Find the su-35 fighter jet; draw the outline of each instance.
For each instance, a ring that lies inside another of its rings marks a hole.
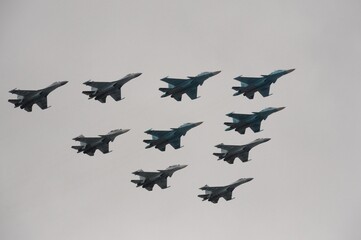
[[[170,96],[178,101],[182,101],[182,96],[184,93],[188,95],[192,100],[198,98],[197,95],[197,87],[203,85],[204,81],[211,77],[216,75],[220,73],[222,71],[216,71],[214,72],[205,72],[201,73],[194,77],[190,76],[186,79],[169,78],[167,77],[160,80],[168,83],[168,88],[159,88],[160,92],[161,91],[165,93],[160,97],[165,97]]]
[[[72,140],[79,141],[81,145],[79,146],[72,146],[72,148],[78,150],[78,154],[80,152],[82,152],[92,157],[97,149],[101,151],[103,153],[109,153],[109,143],[114,141],[116,137],[129,131],[129,129],[115,129],[117,130],[113,130],[108,133],[104,135],[99,135],[99,137],[85,137],[81,135],[75,138]]]
[[[258,132],[262,131],[260,129],[262,120],[266,120],[268,116],[285,108],[285,107],[276,108],[271,107],[267,108],[266,108],[259,112],[254,112],[251,114],[244,114],[230,113],[225,115],[228,116],[232,118],[234,122],[225,122],[224,124],[229,127],[225,131],[229,131],[234,129],[241,134],[245,133],[246,128],[251,128],[254,132]]]
[[[90,99],[94,98],[102,103],[105,103],[106,101],[107,96],[110,95],[115,101],[119,101],[123,99],[121,96],[121,88],[124,84],[133,79],[141,75],[143,73],[131,73],[120,79],[112,82],[95,82],[90,80],[86,82],[84,82],[84,84],[91,87],[91,91],[83,91],[82,93],[89,96],[89,100]]]
[[[28,112],[32,112],[32,110],[33,104],[37,104],[43,110],[48,108],[51,107],[47,105],[47,97],[49,93],[50,93],[59,87],[64,85],[69,81],[59,81],[61,82],[56,82],[45,88],[37,90],[24,90],[14,89],[10,91],[9,92],[13,94],[17,94],[19,98],[15,99],[9,99],[8,102],[13,103],[15,108],[20,107],[21,109],[25,109]]]
[[[167,178],[172,176],[175,172],[186,167],[188,165],[173,165],[164,170],[159,170],[156,172],[146,172],[142,170],[139,170],[132,173],[140,177],[140,179],[138,180],[131,180],[131,182],[136,183],[138,188],[139,187],[141,186],[149,191],[152,191],[155,184],[156,184],[162,189],[168,188],[167,183]]]
[[[234,189],[240,185],[250,181],[254,179],[252,178],[241,178],[235,182],[225,186],[211,187],[207,185],[199,189],[206,191],[204,192],[206,193],[197,196],[203,199],[203,201],[207,200],[212,202],[213,203],[217,203],[219,199],[219,198],[223,197],[226,201],[232,200],[232,193]]]
[[[216,147],[221,149],[221,153],[213,153],[213,155],[218,156],[218,160],[222,159],[230,164],[233,164],[236,157],[237,158],[238,157],[242,162],[246,162],[252,160],[250,159],[249,158],[249,151],[254,147],[262,143],[266,142],[270,140],[270,138],[259,138],[247,144],[243,145],[226,145],[222,143],[215,146]]]
[[[144,140],[145,143],[150,144],[145,148],[149,148],[154,147],[160,150],[161,151],[165,151],[167,143],[168,144],[170,144],[174,149],[178,149],[181,148],[181,137],[186,135],[187,132],[191,129],[201,124],[202,124],[202,122],[198,122],[196,123],[188,123],[184,124],[177,128],[171,128],[171,130],[153,130],[151,129],[144,132],[151,135],[152,135],[153,139],[151,140]]]
[[[236,80],[241,82],[241,86],[239,87],[232,87],[232,89],[236,90],[235,96],[243,94],[245,96],[250,99],[253,99],[254,97],[255,92],[258,92],[264,97],[270,96],[270,86],[272,83],[276,83],[277,79],[285,75],[295,70],[296,69],[290,69],[288,70],[278,70],[273,72],[268,75],[261,75],[261,77],[245,77],[241,76],[234,78]]]

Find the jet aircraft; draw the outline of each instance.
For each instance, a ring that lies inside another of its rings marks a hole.
[[[105,154],[111,152],[110,150],[109,152],[109,143],[114,141],[116,137],[129,131],[131,129],[115,129],[117,130],[113,130],[108,133],[104,135],[99,135],[99,137],[85,137],[81,135],[75,138],[72,140],[79,141],[81,145],[79,146],[72,146],[72,148],[78,150],[78,153],[81,152],[90,156],[93,156],[95,152],[98,148],[101,152]]]
[[[200,189],[205,191],[205,194],[197,195],[204,200],[203,201],[207,200],[212,202],[213,203],[217,203],[220,197],[221,198],[222,197],[227,201],[234,199],[233,197],[232,199],[232,193],[234,189],[240,185],[250,181],[254,179],[252,178],[241,178],[235,182],[225,186],[210,187],[206,185]]]
[[[182,100],[182,96],[184,93],[188,95],[190,99],[194,100],[194,99],[198,98],[197,93],[197,87],[203,85],[204,81],[211,77],[216,75],[220,73],[222,71],[216,71],[214,72],[205,72],[201,73],[196,76],[188,76],[188,79],[181,79],[165,77],[166,78],[161,79],[161,81],[168,83],[168,88],[159,88],[160,92],[161,91],[165,93],[160,97],[165,97],[170,96],[175,99],[175,100],[180,101]]]
[[[33,104],[37,104],[43,110],[48,108],[51,107],[47,105],[47,98],[48,94],[55,90],[57,88],[66,84],[69,81],[62,81],[58,82],[55,82],[49,86],[45,88],[37,90],[24,90],[14,89],[10,91],[9,92],[13,94],[17,94],[18,95],[17,99],[9,99],[8,102],[13,103],[15,108],[18,107],[27,111],[28,112],[32,112],[32,110]]]
[[[138,180],[131,180],[131,182],[136,183],[138,188],[139,187],[141,186],[149,191],[152,191],[155,184],[156,184],[162,189],[168,188],[167,183],[167,178],[172,176],[175,172],[186,167],[188,165],[173,165],[164,170],[159,170],[156,172],[146,172],[142,170],[139,170],[132,173],[140,177],[140,179]]]
[[[241,76],[234,78],[236,80],[241,82],[241,86],[239,87],[232,87],[232,89],[236,90],[236,93],[234,93],[234,96],[240,95],[242,94],[248,98],[253,100],[255,92],[258,92],[264,97],[270,96],[270,86],[272,83],[276,83],[277,79],[285,75],[295,70],[296,69],[290,69],[288,70],[277,70],[273,72],[268,75],[261,75],[261,77],[245,77]]]
[[[171,130],[154,130],[150,129],[144,132],[151,135],[152,135],[153,140],[143,140],[145,143],[150,144],[145,147],[148,148],[155,147],[161,151],[165,151],[167,143],[168,144],[170,144],[174,149],[178,149],[181,148],[181,137],[186,135],[187,132],[191,129],[201,124],[202,124],[202,122],[199,122],[195,123],[188,123],[184,124],[177,128],[171,128]]]
[[[84,84],[91,87],[91,91],[83,91],[82,93],[89,96],[89,100],[90,99],[94,98],[102,103],[105,103],[106,101],[107,96],[110,95],[115,101],[119,101],[123,99],[125,99],[121,97],[121,88],[124,84],[133,79],[141,75],[143,73],[131,73],[118,80],[110,82],[95,82],[90,80],[83,83]]]
[[[251,114],[244,114],[230,113],[225,115],[233,118],[233,122],[225,122],[224,124],[229,127],[225,130],[227,131],[235,129],[235,131],[239,132],[240,134],[244,134],[247,127],[251,128],[253,132],[258,132],[262,131],[260,129],[262,120],[266,120],[268,116],[285,108],[286,107],[275,108],[271,107],[263,109],[259,112],[254,112]]]
[[[237,158],[238,157],[242,162],[246,162],[250,161],[249,156],[249,151],[254,147],[262,143],[266,142],[270,140],[270,138],[259,138],[247,144],[243,145],[226,145],[222,143],[215,146],[216,147],[221,149],[221,153],[214,153],[212,154],[219,157],[218,161],[222,159],[230,164],[233,164],[236,157]]]

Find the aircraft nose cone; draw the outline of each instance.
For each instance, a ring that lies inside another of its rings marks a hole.
[[[204,122],[198,122],[193,124],[196,126],[198,126],[202,124]]]
[[[123,133],[125,133],[131,130],[129,129],[122,129],[121,132]]]
[[[285,109],[287,107],[281,107],[277,108],[277,112],[278,111]]]
[[[270,138],[264,138],[264,140],[263,138],[264,142],[267,142],[272,139]]]
[[[216,75],[220,73],[222,71],[217,71],[213,72],[213,75]]]
[[[68,83],[68,81],[63,81],[62,80],[61,85],[64,85]]]
[[[134,73],[135,77],[137,77],[143,74],[141,73],[135,73],[135,75]]]
[[[290,69],[285,72],[290,73],[294,71],[296,69]]]
[[[188,166],[189,165],[180,165],[180,169],[182,169]]]

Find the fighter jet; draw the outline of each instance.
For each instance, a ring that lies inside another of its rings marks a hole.
[[[80,152],[82,152],[92,157],[97,149],[101,151],[101,152],[105,154],[111,152],[110,150],[109,152],[109,142],[113,142],[114,141],[116,137],[129,131],[131,129],[115,129],[117,130],[113,130],[108,133],[104,135],[99,135],[99,137],[85,137],[81,135],[75,138],[72,140],[79,141],[81,145],[79,146],[72,146],[72,148],[78,150],[78,154]]]
[[[258,132],[262,131],[260,129],[262,120],[266,120],[268,116],[285,108],[285,107],[276,108],[271,107],[267,108],[266,108],[259,112],[253,112],[253,114],[244,114],[230,113],[225,115],[233,118],[233,122],[227,122],[223,123],[227,126],[230,126],[225,130],[228,131],[234,129],[241,134],[245,133],[246,128],[250,127],[253,131],[254,132]]]
[[[270,140],[270,138],[259,138],[247,144],[243,145],[226,145],[222,143],[215,146],[216,147],[221,149],[221,153],[214,153],[212,154],[220,158],[218,160],[222,159],[230,164],[233,164],[236,157],[237,158],[238,157],[242,162],[246,162],[250,161],[249,156],[249,151],[254,147],[262,143],[266,142]]]
[[[214,72],[205,72],[201,73],[196,76],[188,76],[188,79],[184,79],[170,78],[166,77],[160,80],[168,83],[168,88],[159,88],[160,92],[161,91],[165,93],[160,97],[165,97],[170,96],[175,99],[175,100],[180,101],[182,100],[182,96],[185,92],[189,97],[189,98],[193,100],[199,97],[197,95],[197,87],[203,85],[204,81],[211,77],[216,75],[220,73],[222,71],[216,71]]]
[[[90,80],[86,82],[82,83],[84,84],[91,87],[91,91],[83,91],[82,93],[89,96],[89,100],[90,99],[94,98],[102,103],[105,103],[106,101],[107,96],[110,95],[115,101],[119,101],[123,99],[125,99],[121,97],[121,88],[124,84],[133,79],[141,75],[143,73],[131,73],[120,79],[112,82],[95,82]]]
[[[202,122],[199,122],[195,123],[188,123],[184,124],[177,128],[171,128],[171,130],[154,130],[150,129],[144,132],[151,135],[152,135],[153,140],[142,140],[149,145],[145,147],[148,148],[154,147],[160,150],[161,151],[165,151],[167,143],[168,144],[170,144],[174,149],[178,149],[181,148],[180,141],[181,143],[181,137],[186,135],[187,132],[191,129],[201,124],[202,124]]]
[[[58,82],[55,82],[49,86],[45,88],[37,90],[24,90],[14,89],[10,91],[9,92],[13,94],[17,94],[18,95],[17,99],[9,99],[8,102],[13,103],[15,108],[20,107],[21,109],[25,109],[28,112],[32,112],[32,110],[33,104],[37,104],[43,110],[48,108],[51,107],[47,105],[47,98],[48,94],[55,90],[57,88],[66,84],[69,81],[62,81]]]
[[[241,86],[239,87],[232,87],[232,89],[236,90],[235,96],[243,94],[245,96],[250,99],[253,99],[254,97],[255,92],[258,92],[264,97],[270,96],[270,86],[272,83],[276,83],[277,79],[285,75],[295,70],[296,69],[290,69],[288,70],[278,70],[273,72],[268,75],[261,75],[261,77],[245,77],[241,76],[234,78],[236,80],[241,82]]]
[[[136,175],[137,175],[141,178],[138,180],[131,180],[131,182],[136,183],[138,188],[139,187],[141,186],[149,191],[152,191],[155,184],[156,184],[162,189],[168,188],[167,183],[167,179],[168,177],[172,177],[173,173],[177,171],[186,167],[188,165],[173,165],[164,170],[158,170],[158,172],[146,172],[142,170],[139,170],[132,173]]]
[[[211,187],[210,187],[207,185],[199,189],[204,190],[205,190],[205,194],[197,195],[204,200],[203,201],[207,200],[212,202],[213,203],[217,203],[220,197],[221,198],[222,197],[227,201],[234,199],[233,197],[232,199],[232,193],[234,189],[240,185],[250,181],[254,179],[252,178],[242,178],[231,184],[225,186]]]

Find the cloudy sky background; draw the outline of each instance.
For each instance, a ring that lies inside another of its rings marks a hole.
[[[1,78],[0,173],[0,238],[14,240],[71,239],[218,239],[226,237],[237,239],[350,239],[361,239],[361,205],[359,141],[361,116],[359,95],[361,70],[361,3],[357,1],[179,1],[175,2],[163,1],[6,1],[0,1],[0,74]],[[167,86],[160,79],[166,76],[183,77],[221,69],[220,74],[208,80],[198,91],[200,98],[192,101],[185,96],[181,103],[169,98],[161,98],[158,88]],[[264,98],[257,93],[254,100],[234,96],[231,88],[239,83],[232,78],[241,75],[254,76],[288,68],[297,68],[271,87],[272,96]],[[13,88],[38,89],[64,79],[70,82],[49,95],[48,102],[52,107],[44,111],[35,106],[31,114],[13,107],[6,99],[16,97],[7,92]],[[275,114],[262,123],[263,132],[256,134],[247,130],[245,135],[224,131],[223,122],[230,120],[225,114],[232,111],[248,113],[268,107],[287,106],[285,110]],[[196,121],[205,121],[202,125],[190,131],[182,140],[183,149],[175,150],[170,147],[163,153],[155,149],[144,149],[147,129],[165,129]],[[80,92],[87,89],[82,83],[88,80],[109,81],[118,79],[131,72],[143,72],[141,76],[122,87],[123,102],[115,102],[111,99],[105,104],[89,100]],[[130,132],[119,137],[110,146],[112,153],[105,155],[98,152],[93,157],[77,153],[69,147],[75,143],[72,138],[81,134],[88,136],[103,134],[115,128],[131,128]],[[168,182],[171,188],[164,190],[155,187],[152,193],[137,187],[129,181],[135,177],[130,173],[140,168],[151,171],[164,168],[174,164],[189,164],[187,168],[176,173]],[[250,154],[252,161],[247,163],[237,161],[232,165],[219,161],[212,154],[217,143],[244,144],[260,137],[271,137],[271,141],[254,148]],[[236,189],[233,194],[234,200],[227,202],[221,200],[215,205],[197,198],[202,185],[225,185],[242,177],[254,177],[252,181]]]

